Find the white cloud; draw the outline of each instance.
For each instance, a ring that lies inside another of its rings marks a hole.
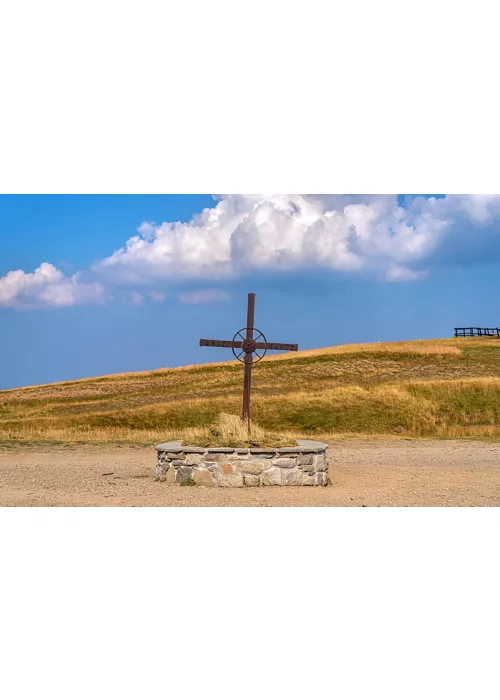
[[[417,281],[423,279],[428,275],[428,271],[417,271],[411,270],[403,266],[395,265],[389,267],[385,277],[387,281],[397,282],[410,281]]]
[[[157,303],[161,303],[166,299],[166,295],[160,292],[149,291],[144,295],[136,291],[131,291],[129,297],[130,303],[136,306],[142,306],[146,300],[146,296],[151,299]]]
[[[235,277],[249,270],[278,271],[312,267],[354,272],[368,271],[389,280],[417,280],[425,276],[425,267],[439,251],[441,246],[452,245],[457,238],[467,238],[471,247],[480,229],[487,229],[489,235],[498,235],[500,224],[500,195],[449,195],[445,198],[412,197],[400,207],[396,195],[223,195],[214,208],[207,209],[187,223],[142,224],[138,235],[129,239],[124,246],[95,266],[98,272],[115,281],[138,282],[152,278],[173,280],[184,279],[223,279]]]
[[[163,303],[165,300],[166,296],[164,293],[160,292],[152,291],[148,291],[147,295],[156,302],[159,303]]]
[[[225,291],[214,289],[204,289],[193,292],[181,294],[179,298],[182,303],[189,304],[196,304],[209,303],[224,302],[230,299],[229,295]]]
[[[130,302],[132,305],[139,306],[143,305],[145,299],[143,295],[133,290],[130,294]]]
[[[434,265],[452,264],[469,265],[500,259],[500,195],[448,195],[443,198],[410,197],[400,206],[396,195],[217,195],[215,207],[204,210],[187,223],[166,222],[159,225],[145,221],[123,247],[99,262],[89,271],[68,276],[47,262],[31,273],[13,270],[0,279],[0,305],[21,308],[68,306],[104,300],[104,286],[123,285],[154,286],[157,282],[190,280],[213,284],[255,271],[267,271],[275,275],[281,271],[321,269],[371,275],[390,282],[407,282],[421,280]],[[207,289],[184,296],[185,303],[203,303]],[[164,293],[151,291],[143,294],[160,304],[166,299]],[[133,291],[131,303],[142,303],[145,296]],[[188,296],[200,300],[189,301]]]
[[[77,273],[69,277],[49,263],[43,263],[32,273],[27,273],[22,270],[12,270],[0,279],[0,306],[24,309],[50,307],[61,307],[100,302],[104,297],[104,287],[99,282],[82,282],[82,273]]]

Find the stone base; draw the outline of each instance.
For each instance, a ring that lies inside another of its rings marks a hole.
[[[185,446],[179,441],[164,443],[156,446],[158,457],[156,471],[157,480],[171,483],[220,487],[297,486],[326,486],[328,482],[326,452],[327,445],[323,443],[303,440],[298,442],[296,447],[236,449],[232,448],[206,448]]]

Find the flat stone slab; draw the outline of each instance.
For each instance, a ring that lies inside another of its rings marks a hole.
[[[207,452],[208,451],[212,453],[222,453],[222,454],[226,453],[231,454],[235,452],[235,448],[225,447],[219,447],[215,448],[207,448]]]
[[[206,450],[206,448],[195,446],[182,446],[182,441],[173,441],[160,444],[155,447],[156,451],[165,451],[173,453],[179,452],[188,453],[194,453],[203,454]]]
[[[326,450],[328,444],[323,442],[308,440],[297,440],[298,444],[300,448],[300,452],[304,453],[305,452],[314,452]]]
[[[323,452],[328,446],[326,443],[308,440],[298,440],[296,448],[292,446],[288,447],[274,448],[270,447],[266,448],[260,447],[250,448],[212,447],[206,448],[195,446],[183,446],[181,440],[157,444],[155,448],[157,452],[159,451],[193,453],[202,454],[206,452],[210,453],[263,454],[277,453],[284,454],[292,454],[312,452]]]
[[[181,448],[182,443],[181,439],[176,441],[171,441],[159,444],[154,448],[158,451],[167,451],[171,452],[178,451],[183,451],[179,448]]]

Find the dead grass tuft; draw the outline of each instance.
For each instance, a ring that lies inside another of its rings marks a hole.
[[[250,432],[249,434],[247,424],[237,415],[221,412],[218,416],[213,425],[209,427],[207,432],[200,439],[200,445],[207,447],[220,447],[224,446],[233,447],[272,447],[292,446],[296,444],[296,440],[291,436],[269,432],[261,427],[254,421],[250,421]]]

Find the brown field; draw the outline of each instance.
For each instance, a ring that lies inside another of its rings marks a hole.
[[[255,367],[252,384],[253,417],[263,430],[287,441],[297,438],[321,438],[329,441],[341,438],[372,437],[465,438],[496,440],[500,439],[500,340],[489,338],[459,338],[340,346],[267,357]],[[32,444],[152,444],[170,439],[182,438],[189,442],[198,441],[221,412],[238,414],[240,410],[243,366],[236,361],[86,379],[0,392],[0,444],[5,447]]]

